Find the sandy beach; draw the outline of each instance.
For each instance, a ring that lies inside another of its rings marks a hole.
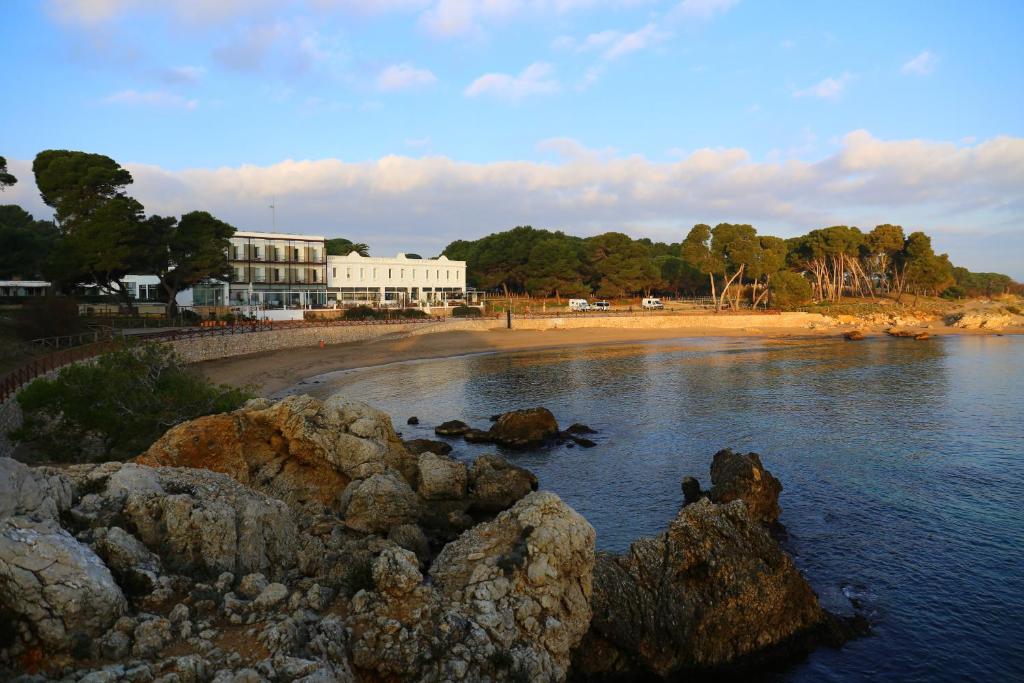
[[[780,338],[836,336],[835,330],[810,330],[805,328],[773,329],[769,331],[725,329],[679,329],[582,328],[558,330],[524,330],[452,331],[410,336],[400,335],[373,340],[308,348],[300,348],[245,355],[199,363],[195,366],[208,378],[218,383],[252,386],[259,395],[270,395],[292,386],[306,378],[332,371],[375,366],[394,362],[445,357],[476,353],[521,351],[699,337],[741,337]]]

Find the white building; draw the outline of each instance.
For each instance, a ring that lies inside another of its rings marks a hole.
[[[401,252],[396,257],[364,257],[352,251],[346,256],[327,256],[327,294],[328,306],[343,306],[362,303],[389,306],[443,305],[448,300],[463,300],[467,297],[466,282],[466,261],[450,261],[443,255],[435,259],[410,258]]]

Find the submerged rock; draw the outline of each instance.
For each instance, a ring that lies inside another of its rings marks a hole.
[[[844,333],[843,336],[846,340],[853,341],[860,341],[865,339],[865,334],[860,330],[852,330]]]
[[[489,430],[489,437],[494,443],[511,448],[524,449],[542,445],[557,437],[560,431],[556,420],[550,411],[542,407],[513,411],[502,414]]]

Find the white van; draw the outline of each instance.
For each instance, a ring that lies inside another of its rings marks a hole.
[[[642,300],[642,308],[656,310],[664,308],[663,304],[659,298],[648,297]]]
[[[585,299],[569,299],[568,306],[570,311],[589,311],[590,307],[588,301]]]

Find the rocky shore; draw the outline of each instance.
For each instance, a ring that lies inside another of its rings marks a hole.
[[[3,680],[162,683],[278,681],[548,681],[713,675],[796,655],[822,643],[837,645],[861,627],[829,614],[776,540],[781,486],[755,455],[722,451],[714,456],[708,492],[694,479],[684,480],[685,502],[663,534],[637,540],[624,555],[597,553],[592,525],[552,493],[540,490],[535,475],[492,453],[467,464],[448,456],[441,441],[402,442],[387,415],[362,403],[295,396],[276,402],[258,398],[234,413],[208,416],[174,427],[134,462],[35,468],[0,458],[0,676]],[[500,415],[485,438],[513,448],[564,436],[548,412],[537,409]]]

